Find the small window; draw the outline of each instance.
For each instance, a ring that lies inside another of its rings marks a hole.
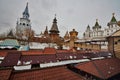
[[[22,24],[25,25],[25,23]]]
[[[26,25],[29,26],[29,24]]]
[[[32,64],[32,67],[30,68],[40,68],[40,64]]]
[[[117,45],[117,42],[114,43]]]

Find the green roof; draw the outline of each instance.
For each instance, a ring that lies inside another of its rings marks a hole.
[[[115,18],[113,14],[113,18],[112,16],[111,22],[117,22],[116,18]]]
[[[113,15],[111,21],[109,22],[117,22],[116,18],[114,17],[115,13],[111,14]]]
[[[17,40],[13,39],[5,39],[4,41],[0,43],[0,46],[19,46],[19,44]]]
[[[95,26],[99,26],[99,24],[96,20]]]
[[[101,28],[101,27],[98,22],[98,19],[96,19],[96,22],[93,28],[93,29],[96,28]]]

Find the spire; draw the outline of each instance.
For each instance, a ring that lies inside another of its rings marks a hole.
[[[64,37],[65,41],[66,40],[70,38],[69,33],[68,31],[67,31]]]
[[[95,26],[99,26],[98,19],[96,19],[96,21]]]
[[[45,31],[48,32],[48,30],[47,25]]]
[[[68,30],[65,35],[65,36],[69,37],[69,35]]]
[[[23,18],[27,18],[28,20],[29,16],[28,5],[28,1],[25,9],[23,13]]]
[[[44,35],[46,36],[50,35],[48,33],[48,29],[46,25],[46,28],[44,32]]]
[[[116,18],[114,17],[115,13],[111,14],[113,15],[111,21],[112,22],[117,22]]]
[[[96,22],[94,26],[93,25],[93,29],[96,28],[101,28],[101,27],[98,22],[98,19],[96,19]]]
[[[57,23],[56,14],[55,15],[55,19],[54,17],[53,23]]]
[[[57,24],[56,13],[55,15],[55,19],[54,17],[53,22],[50,32],[60,33],[59,32]]]
[[[88,24],[87,29],[87,31],[90,31],[90,26]]]

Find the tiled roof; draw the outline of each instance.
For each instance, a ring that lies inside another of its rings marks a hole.
[[[12,66],[17,65],[17,63],[21,55],[21,53],[19,52],[9,52],[0,65],[0,66],[4,67],[8,67]]]
[[[21,56],[21,60],[20,58],[21,63],[27,62],[30,61],[32,65],[33,64],[37,64],[44,63],[57,62],[56,57],[54,54],[43,54],[41,55],[31,55]]]
[[[43,50],[31,50],[27,51],[21,51],[22,55],[38,55],[43,54]]]
[[[62,66],[58,67],[56,67],[41,69],[33,70],[16,72],[11,76],[11,80],[83,80],[80,75],[77,74],[73,72],[68,69],[66,68],[68,67]]]
[[[57,59],[62,61],[65,60],[72,60],[83,59],[83,55],[82,54],[78,54],[68,53],[57,53],[56,56]]]
[[[69,52],[69,50],[57,50],[57,53],[64,53]]]
[[[9,80],[12,70],[13,69],[0,69],[0,80]]]
[[[0,55],[1,57],[5,57],[7,55],[7,51],[0,51]]]
[[[31,64],[37,64],[46,63],[57,62],[59,59],[60,61],[71,60],[86,59],[97,58],[102,57],[106,57],[111,56],[113,55],[108,52],[98,52],[100,53],[96,52],[97,53],[93,52],[89,53],[91,52],[81,52],[83,53],[79,52],[75,52],[61,51],[55,52],[57,51],[53,48],[46,48],[46,50],[37,50],[23,51],[19,51],[15,52],[17,51],[13,51],[7,52],[9,51],[4,52],[6,51],[1,51],[0,54],[1,57],[5,57],[1,64],[1,66],[7,66],[5,67],[11,66],[15,66],[17,64],[18,60],[22,62],[21,63],[27,62],[31,62]]]
[[[43,52],[45,54],[56,54],[56,49],[55,48],[51,48],[47,47],[49,48],[45,48]]]
[[[95,76],[102,79],[107,79],[119,73],[120,73],[120,67],[119,69],[120,65],[120,59],[115,58],[111,58],[109,59],[105,59],[92,61],[84,63],[81,64],[81,63],[75,66],[77,69],[81,69],[80,70]]]

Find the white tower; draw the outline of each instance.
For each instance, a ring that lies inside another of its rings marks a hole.
[[[109,27],[105,29],[104,34],[105,36],[109,36],[115,32],[120,29],[120,28],[117,23],[117,21],[114,15],[116,14],[114,12],[110,22],[108,22],[107,26]]]
[[[23,39],[27,39],[26,32],[26,30],[31,30],[31,23],[29,17],[28,4],[28,2],[26,6],[26,7],[23,13],[23,17],[18,20],[17,19],[16,28],[16,32],[17,38]]]
[[[83,35],[85,39],[87,39],[91,37],[91,30],[89,25],[88,25],[86,30]]]

